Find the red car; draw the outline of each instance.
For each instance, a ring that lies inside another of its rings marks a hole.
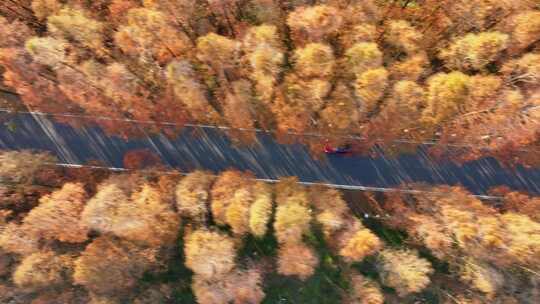
[[[327,141],[324,147],[324,153],[329,154],[343,154],[350,153],[352,149],[352,148],[350,144],[346,144],[335,147],[332,147]]]

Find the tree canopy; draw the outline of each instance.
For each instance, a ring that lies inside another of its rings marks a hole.
[[[120,121],[127,119],[174,123],[178,130],[187,122],[230,126],[235,129],[263,129],[275,131],[277,136],[287,132],[335,135],[352,134],[389,141],[404,139],[419,141],[436,138],[445,143],[480,142],[484,153],[507,159],[525,149],[533,150],[538,144],[538,128],[534,116],[538,105],[536,76],[539,32],[538,7],[533,1],[340,1],[285,1],[259,0],[190,2],[181,0],[154,1],[108,0],[99,1],[59,0],[7,1],[0,9],[1,38],[0,47],[0,64],[3,68],[3,82],[20,95],[23,104],[43,112],[67,112],[114,119],[106,121],[91,118],[86,123],[99,123],[110,133],[136,135],[136,131]],[[416,86],[399,86],[401,93],[414,95],[421,89],[427,92],[426,99],[410,99],[408,108],[424,112],[421,119],[394,105],[401,99],[393,92],[399,81],[412,81]],[[470,96],[483,82],[468,82],[477,76],[497,78],[502,83],[496,93],[481,101]],[[506,108],[505,94],[509,90],[524,97],[511,109]],[[254,136],[232,131],[231,136],[253,142]],[[473,148],[463,158],[477,157],[478,151]],[[394,122],[391,129],[383,128],[390,119]],[[158,126],[148,130],[159,133]],[[503,129],[507,136],[499,136]],[[473,123],[483,128],[472,128]]]

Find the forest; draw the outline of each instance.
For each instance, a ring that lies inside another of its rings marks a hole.
[[[347,136],[359,136],[366,139],[359,150],[404,140],[468,146],[455,157],[464,161],[488,155],[528,165],[538,165],[540,98],[540,56],[538,52],[540,35],[540,14],[538,1],[532,0],[406,0],[94,0],[4,0],[0,5],[0,64],[6,89],[19,95],[22,103],[8,105],[15,110],[27,109],[49,113],[68,113],[84,115],[85,120],[64,118],[69,124],[98,124],[112,134],[136,137],[138,131],[125,124],[126,120],[153,122],[148,131],[161,132],[160,123],[173,123],[179,130],[187,122],[231,127],[230,136],[239,142],[248,143],[255,141],[254,129],[268,130],[284,141],[302,141],[317,150],[321,140],[300,135],[319,134],[339,143]]]
[[[44,152],[0,152],[0,303],[193,303],[205,304],[236,303],[358,303],[362,304],[405,303],[537,303],[540,298],[540,198],[498,187],[491,190],[504,201],[482,201],[460,187],[418,185],[428,191],[416,194],[355,192],[352,196],[331,188],[301,186],[295,177],[287,177],[274,184],[258,181],[248,172],[230,170],[219,173],[200,171],[182,174],[157,167],[120,173],[84,168],[62,168],[54,165],[54,158]],[[372,205],[370,217],[356,208],[359,204]]]
[[[175,138],[188,126],[220,126],[234,144],[248,146],[258,141],[257,132],[265,131],[281,143],[300,143],[319,154],[325,139],[333,145],[350,144],[355,155],[382,148],[399,155],[424,146],[429,157],[450,158],[457,163],[491,157],[507,166],[540,167],[540,1],[531,0],[1,0],[0,5],[0,122],[3,128],[16,128],[11,119],[19,113],[46,113],[75,128],[97,126],[111,136],[130,139],[156,134]],[[162,164],[158,155],[135,150],[125,155],[123,170],[111,170],[97,161],[78,166],[64,166],[52,153],[30,150],[0,151],[0,303],[19,304],[174,304],[253,304],[257,303],[334,304],[533,304],[540,303],[540,196],[504,186],[490,188],[488,196],[479,197],[463,186],[425,183],[404,184],[385,192],[351,191],[322,186],[307,186],[294,176],[283,176],[277,181],[260,180],[252,172],[236,170],[180,172]]]

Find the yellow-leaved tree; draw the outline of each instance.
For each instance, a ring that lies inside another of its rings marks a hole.
[[[180,222],[177,214],[167,202],[163,200],[159,191],[155,187],[145,184],[140,191],[133,192],[130,203],[119,205],[117,210],[118,216],[116,226],[113,233],[122,238],[149,245],[156,246],[170,244],[174,243],[177,237]]]
[[[262,237],[266,234],[271,217],[273,204],[272,191],[272,187],[264,182],[257,182],[253,188],[255,195],[254,200],[249,210],[249,225],[250,231],[254,236],[258,237]]]
[[[345,246],[340,249],[339,254],[342,256],[348,261],[353,262],[361,261],[365,257],[369,255],[373,254],[380,250],[383,246],[382,241],[374,234],[368,229],[364,228],[357,231],[344,245]]]
[[[214,221],[218,224],[223,225],[227,224],[226,214],[227,210],[231,203],[237,189],[239,189],[244,186],[248,182],[245,175],[238,171],[229,170],[221,173],[214,183],[211,190],[211,195],[212,199],[211,204],[211,209]]]
[[[167,22],[167,18],[161,11],[151,8],[132,8],[127,13],[127,23],[119,27],[114,36],[116,44],[126,53],[136,57],[149,52],[161,63],[165,63],[184,54],[188,50],[192,47],[192,45],[185,33],[176,30],[176,28]]]
[[[73,271],[73,258],[69,255],[60,255],[52,251],[40,251],[27,256],[22,260],[13,273],[12,278],[14,283],[19,287],[33,291],[37,291],[53,287],[58,287],[70,283],[69,279]]]
[[[179,182],[176,188],[176,201],[177,209],[180,215],[188,217],[194,221],[199,223],[203,223],[207,220],[210,190],[214,177],[209,172],[201,171],[193,171]]]
[[[24,229],[38,238],[51,239],[55,239],[64,242],[79,243],[87,240],[88,228],[81,219],[81,214],[86,203],[87,195],[82,184],[66,183],[61,189],[50,194],[40,198],[40,204],[29,212],[23,222],[23,229]]]
[[[460,279],[469,284],[474,288],[485,294],[488,299],[493,299],[500,288],[504,287],[504,276],[494,268],[479,261],[476,261],[472,259],[465,259],[460,273]]]
[[[185,265],[192,270],[196,274],[208,280],[211,279],[219,278],[228,273],[234,268],[236,255],[234,242],[231,238],[221,233],[205,230],[197,230],[190,233],[185,236],[185,242],[184,251],[186,259]]]
[[[513,27],[511,35],[512,43],[512,48],[518,51],[525,49],[540,39],[540,12],[537,10],[526,10],[514,16],[512,21]]]
[[[376,43],[370,42],[361,42],[355,44],[351,47],[345,52],[346,64],[346,70],[354,75],[358,75],[370,69],[374,69],[378,68],[382,65],[383,55],[379,49]]]
[[[470,77],[458,71],[456,71],[449,73],[440,73],[433,76],[428,79],[427,99],[426,102],[427,105],[422,114],[422,118],[425,122],[437,125],[442,122],[456,115],[465,105],[468,99],[469,91],[470,90],[469,85]]]
[[[384,37],[386,42],[395,47],[409,54],[414,53],[420,49],[423,37],[422,33],[415,28],[408,22],[404,20],[392,20],[388,22]]]
[[[274,225],[275,234],[279,243],[300,243],[302,239],[302,236],[310,230],[311,214],[311,210],[307,207],[301,205],[297,203],[289,203],[284,205],[279,205],[276,210]]]
[[[309,43],[305,47],[296,49],[293,57],[294,63],[295,73],[302,77],[310,78],[311,77],[330,77],[334,71],[335,63],[335,59],[333,51],[329,45],[320,43]]]
[[[103,44],[105,28],[103,23],[88,17],[84,11],[65,6],[55,14],[48,16],[47,23],[48,31],[54,36],[65,39],[72,39],[83,46],[91,49],[101,54],[103,51]]]
[[[143,185],[141,189],[133,193],[130,198],[117,186],[113,183],[102,186],[96,195],[87,204],[82,214],[83,222],[93,229],[98,231],[111,233],[123,238],[149,245],[156,246],[170,244],[176,240],[179,224],[179,217],[168,202],[164,201],[156,188],[147,184]]]
[[[430,263],[426,259],[420,258],[415,251],[407,250],[402,250],[386,249],[381,252],[379,256],[379,270],[383,284],[396,289],[397,293],[401,296],[405,296],[411,293],[418,292],[424,289],[430,282],[429,276],[434,271]]]
[[[449,68],[464,70],[472,69],[476,70],[480,70],[490,63],[496,60],[502,51],[507,48],[509,39],[508,35],[498,32],[481,32],[483,33],[476,34],[470,33],[463,37],[456,39],[448,48],[441,51],[440,56],[446,63]]]
[[[243,47],[250,69],[249,77],[255,82],[256,94],[264,103],[269,104],[272,102],[275,87],[285,59],[282,44],[275,25],[270,25],[264,24],[259,26],[254,26],[249,29],[243,39]]]
[[[202,122],[214,122],[218,120],[219,115],[209,102],[205,88],[198,79],[195,71],[191,63],[185,60],[174,60],[169,63],[166,68],[166,79],[174,94],[187,108],[192,117]]]
[[[386,89],[388,85],[388,71],[384,68],[379,68],[375,69],[370,69],[358,75],[355,84],[354,83],[356,95],[360,98],[362,105],[362,110],[367,113],[371,112],[376,109],[379,101],[384,95]]]

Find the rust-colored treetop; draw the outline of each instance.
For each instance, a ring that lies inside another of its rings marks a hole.
[[[481,144],[500,156],[538,144],[538,59],[540,32],[540,12],[534,0],[498,1],[493,0],[457,1],[340,1],[278,1],[272,0],[196,1],[173,0],[161,1],[111,0],[91,1],[69,0],[6,1],[0,8],[0,64],[3,68],[4,83],[20,94],[23,104],[48,112],[75,112],[96,116],[174,122],[180,126],[187,121],[231,126],[235,128],[262,128],[285,132],[318,132],[329,135],[342,134],[357,134],[389,140],[401,138],[432,139],[435,134],[444,142],[456,141]],[[493,78],[501,83],[492,95],[478,99],[475,92],[490,85]],[[104,127],[111,132],[134,133],[128,127],[109,122]],[[254,140],[244,134],[241,139]]]

